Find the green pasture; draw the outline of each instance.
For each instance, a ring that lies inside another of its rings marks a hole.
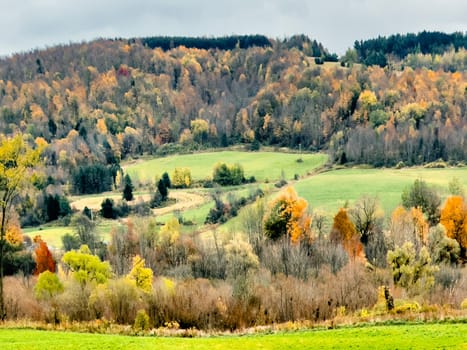
[[[249,349],[431,349],[467,349],[467,324],[463,323],[445,324],[424,324],[354,327],[329,330],[319,330],[301,331],[286,333],[246,335],[240,336],[217,336],[198,338],[160,337],[144,337],[64,332],[15,329],[0,329],[0,348],[12,350],[25,350],[46,349],[51,350],[84,349],[123,349],[127,350],[136,349],[156,349],[160,350],[169,349],[207,349],[211,350],[216,349],[244,350]]]
[[[347,202],[351,204],[365,194],[378,197],[386,215],[390,215],[393,209],[401,203],[401,195],[404,189],[413,184],[416,179],[421,179],[438,189],[443,196],[448,195],[448,184],[455,177],[459,178],[467,190],[467,168],[445,168],[439,169],[407,168],[405,169],[344,169],[321,173],[297,182],[294,186],[299,196],[305,198],[313,209],[319,209],[333,214]]]
[[[28,228],[22,229],[23,233],[34,239],[35,235],[40,235],[43,240],[51,247],[56,248],[62,248],[62,236],[66,234],[73,234],[73,228],[70,226],[60,226],[42,225],[38,227]],[[110,233],[113,227],[121,225],[120,221],[114,220],[100,219],[96,226],[96,233],[106,241],[110,241]]]
[[[185,167],[191,170],[192,178],[196,181],[212,177],[213,168],[219,162],[224,162],[228,164],[233,164],[238,163],[243,166],[246,178],[253,176],[259,181],[275,181],[281,178],[283,172],[287,179],[292,179],[296,173],[301,176],[324,164],[327,160],[327,155],[323,154],[298,154],[274,152],[253,152],[231,151],[222,151],[218,152],[212,152],[170,156],[166,157],[147,160],[141,160],[128,164],[124,164],[124,170],[134,179],[144,182],[154,181],[156,176],[160,176],[165,172],[172,174],[175,168],[180,167]],[[300,157],[304,161],[296,162]]]
[[[57,248],[61,248],[62,244],[61,237],[69,232],[72,235],[73,231],[71,227],[59,226],[44,226],[46,225],[38,227],[30,228],[25,228],[22,230],[24,234],[32,238],[38,235],[40,235],[42,239],[47,243],[49,247]]]

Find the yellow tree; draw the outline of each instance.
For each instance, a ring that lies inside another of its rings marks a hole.
[[[145,267],[145,259],[143,259],[137,254],[133,259],[133,265],[132,269],[129,274],[129,278],[135,281],[137,287],[146,293],[150,293],[152,289],[153,271],[149,268]]]
[[[467,203],[465,203],[463,197],[459,196],[452,196],[447,198],[446,202],[441,212],[440,222],[446,229],[446,234],[449,238],[453,238],[458,242],[461,247],[463,255],[466,253],[467,247]]]
[[[3,280],[4,272],[3,267],[4,261],[5,249],[7,242],[7,232],[12,214],[14,201],[28,182],[31,177],[26,175],[30,169],[39,163],[40,155],[40,147],[33,151],[23,140],[22,135],[19,134],[12,138],[0,138],[0,210],[1,214],[0,229],[0,319],[5,319],[6,315],[3,288]]]
[[[302,198],[300,198],[292,187],[287,187],[271,204],[269,209],[264,219],[264,229],[267,236],[272,239],[277,239],[285,235],[289,236],[292,242],[295,243],[299,242],[303,238],[310,238],[311,232],[311,217],[307,211],[308,204],[306,200]]]

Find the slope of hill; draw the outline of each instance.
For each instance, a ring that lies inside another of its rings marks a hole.
[[[144,153],[160,154],[241,143],[257,148],[259,144],[328,151],[333,161],[340,162],[369,163],[376,166],[391,166],[401,161],[409,165],[429,162],[439,159],[455,162],[467,159],[466,137],[467,133],[466,72],[406,68],[402,70],[354,65],[348,69],[332,63],[322,65],[315,55],[329,56],[328,50],[303,35],[283,40],[270,40],[270,46],[240,45],[230,50],[217,49],[213,40],[208,49],[177,47],[170,49],[149,45],[148,38],[141,40],[98,40],[88,43],[66,45],[14,56],[0,60],[0,134],[11,134],[21,130],[30,140],[43,139],[49,144],[46,154],[49,173],[57,183],[65,183],[71,171],[79,165],[93,163],[118,164],[121,159],[138,156]],[[457,53],[463,63],[467,54],[465,50]]]

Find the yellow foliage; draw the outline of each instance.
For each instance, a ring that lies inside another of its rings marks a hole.
[[[146,293],[150,293],[152,290],[153,271],[149,268],[145,268],[145,259],[143,259],[137,254],[133,259],[133,265],[132,269],[129,274],[129,278],[135,280],[136,286]]]
[[[171,176],[172,182],[172,186],[176,188],[187,188],[191,186],[191,172],[189,168],[175,168],[172,177]]]
[[[161,227],[160,232],[160,240],[168,243],[173,244],[178,241],[180,235],[180,231],[181,227],[179,222],[177,218],[173,217],[172,217]]]
[[[162,277],[162,282],[166,291],[167,291],[169,295],[173,295],[175,292],[175,287],[176,285],[174,281],[168,278],[164,277]]]
[[[367,109],[377,104],[377,98],[374,92],[369,90],[365,90],[360,94],[359,99],[359,101],[362,105],[363,108]]]
[[[107,134],[108,131],[106,125],[105,120],[101,118],[97,121],[97,125],[96,126],[99,133],[104,135]]]
[[[23,240],[23,236],[21,230],[21,228],[17,225],[12,224],[8,226],[5,234],[5,238],[8,243],[14,246],[18,246],[22,244]]]

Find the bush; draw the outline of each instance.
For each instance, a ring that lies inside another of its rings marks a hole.
[[[465,298],[461,303],[460,305],[461,309],[466,310],[467,308],[467,298]]]
[[[230,165],[225,164],[227,163],[220,163],[215,166],[213,173],[213,181],[221,186],[239,185],[245,181],[244,176],[244,171],[242,166],[238,164]]]
[[[102,217],[110,219],[115,219],[117,216],[114,210],[114,203],[113,199],[107,198],[101,203],[101,213]]]
[[[134,324],[134,329],[139,331],[143,331],[149,329],[150,324],[149,323],[149,317],[146,312],[145,310],[139,310],[137,313]]]
[[[421,310],[420,306],[417,302],[413,301],[397,300],[396,299],[395,304],[394,312],[399,314],[409,312],[417,312]]]

